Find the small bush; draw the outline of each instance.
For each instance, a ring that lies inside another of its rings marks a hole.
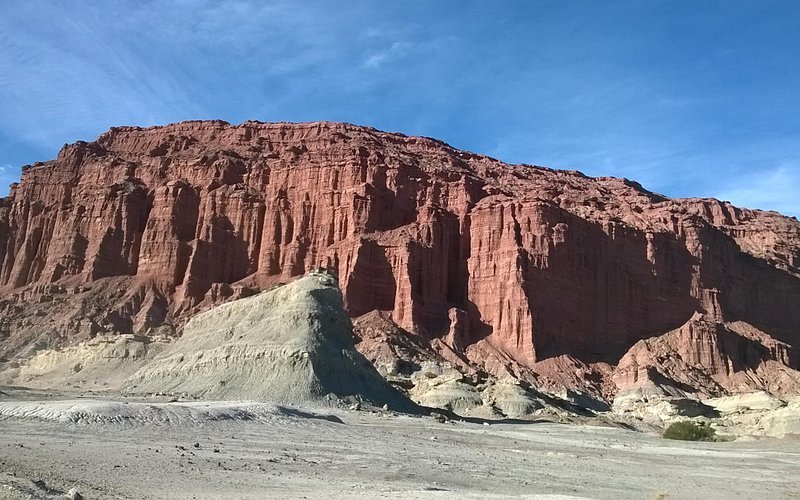
[[[701,422],[700,424],[690,421],[673,422],[664,432],[663,437],[669,439],[691,441],[715,441],[715,430],[708,425]]]

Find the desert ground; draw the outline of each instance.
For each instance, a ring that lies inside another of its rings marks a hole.
[[[800,440],[794,438],[706,443],[680,442],[618,427],[538,421],[481,422],[447,421],[377,410],[356,411],[321,407],[300,408],[248,402],[186,402],[115,398],[83,397],[3,388],[0,398],[0,498],[63,498],[72,491],[90,499],[295,498],[633,498],[800,498]]]

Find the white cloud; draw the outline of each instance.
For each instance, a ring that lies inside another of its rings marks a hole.
[[[20,172],[18,168],[8,164],[0,164],[0,197],[5,197],[8,193],[9,184],[19,181]]]
[[[800,164],[784,163],[771,170],[761,170],[748,175],[739,176],[731,181],[727,187],[719,191],[715,196],[716,198],[729,201],[738,206],[752,208],[758,208],[768,210],[775,210],[784,214],[800,217]]]
[[[366,58],[364,62],[364,66],[374,69],[378,69],[385,64],[389,62],[394,62],[400,59],[410,52],[413,45],[411,43],[403,41],[396,41],[382,50],[373,53]]]
[[[89,1],[79,10],[54,2],[30,0],[5,9],[0,1],[0,160],[15,165],[52,158],[63,142],[90,140],[112,125],[154,125],[183,119],[340,120],[440,138],[462,148],[489,153],[506,161],[542,164],[556,168],[577,169],[591,175],[626,176],[668,196],[722,196],[740,205],[773,208],[796,215],[797,165],[784,162],[797,156],[797,127],[790,113],[783,118],[777,114],[795,101],[791,81],[774,82],[785,94],[783,107],[769,114],[782,94],[749,92],[755,87],[723,88],[686,66],[621,57],[639,52],[629,38],[598,33],[610,42],[599,44],[568,9],[563,15],[522,17],[490,19],[484,15],[496,11],[491,5],[453,10],[436,2],[394,7],[360,2],[337,5],[322,1],[178,0],[171,2]],[[752,175],[754,165],[783,166]],[[13,168],[0,171],[12,180],[18,174]]]
[[[89,140],[113,125],[152,125],[187,119],[218,118],[244,97],[254,102],[266,102],[261,93],[265,79],[290,77],[328,63],[337,49],[334,31],[322,29],[321,17],[302,5],[285,2],[251,2],[233,1],[220,4],[213,2],[122,4],[107,10],[104,4],[88,5],[78,13],[57,3],[30,3],[0,15],[0,135],[40,147],[50,147],[79,139]]]

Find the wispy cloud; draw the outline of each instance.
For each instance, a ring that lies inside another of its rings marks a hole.
[[[748,174],[724,181],[725,186],[713,196],[723,200],[730,201],[736,205],[767,210],[775,210],[785,214],[800,217],[800,164],[794,163],[785,163],[774,168],[759,169],[759,170]]]
[[[199,111],[173,73],[142,58],[133,47],[123,49],[112,33],[113,26],[103,26],[104,21],[88,10],[83,16],[71,16],[57,4],[37,4],[33,2],[20,7],[19,12],[4,16],[2,30],[5,34],[0,43],[0,53],[7,64],[3,64],[0,99],[0,115],[6,134],[31,143],[49,144],[77,139],[87,132],[96,133],[95,127],[121,122],[146,123],[159,122],[175,114]],[[60,23],[47,26],[47,34],[34,25],[40,21],[27,10],[41,8]],[[132,19],[125,19],[117,24],[123,39],[132,34]]]
[[[0,196],[4,196],[5,191],[10,184],[18,181],[19,175],[19,169],[8,164],[0,164]]]
[[[789,110],[800,108],[800,74],[793,48],[800,11],[735,3],[715,3],[697,7],[664,10],[650,2],[624,2],[612,5],[587,2],[521,2],[499,9],[489,2],[451,0],[382,4],[358,0],[341,5],[323,1],[181,0],[167,2],[86,1],[79,10],[60,2],[0,2],[0,162],[16,166],[53,157],[63,142],[93,138],[113,124],[147,125],[196,118],[284,120],[340,120],[440,138],[458,147],[491,154],[503,160],[582,170],[588,174],[632,177],[653,190],[672,196],[726,196],[736,203],[793,210],[789,192],[798,186],[800,118]]]
[[[401,41],[395,41],[385,48],[369,55],[364,61],[364,65],[369,68],[377,69],[388,63],[397,62],[403,58],[409,52],[412,47],[412,43]]]

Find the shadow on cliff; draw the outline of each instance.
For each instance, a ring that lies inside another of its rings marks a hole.
[[[543,266],[525,252],[522,266],[523,286],[533,318],[533,338],[538,360],[567,354],[586,362],[601,361],[616,363],[635,342],[674,329],[685,323],[698,308],[698,301],[691,293],[693,269],[698,262],[678,239],[662,233],[648,234],[612,220],[606,227],[582,219],[550,204],[544,214],[552,228],[561,223],[566,235],[562,241],[552,243]]]
[[[741,251],[733,238],[719,231],[714,231],[711,250],[714,254],[707,264],[707,273],[711,275],[720,290],[720,304],[726,321],[744,321],[767,333],[773,338],[789,344],[795,348],[800,348],[800,279],[786,271],[775,267],[766,261]],[[796,360],[794,366],[798,366]]]
[[[374,310],[383,311],[393,310],[395,306],[396,286],[393,269],[383,248],[374,240],[362,240],[357,254],[354,268],[348,279],[346,294],[346,308],[351,317],[357,317]]]
[[[562,242],[551,247],[547,266],[537,266],[528,254],[523,266],[524,288],[533,317],[534,340],[538,360],[565,354],[586,362],[599,361],[615,363],[636,341],[660,335],[680,327],[698,310],[714,321],[744,321],[770,334],[774,338],[796,347],[800,340],[800,315],[791,313],[800,307],[800,279],[762,260],[744,252],[732,238],[703,220],[695,218],[685,222],[697,230],[696,236],[703,252],[702,261],[690,253],[685,243],[672,235],[664,233],[647,234],[625,225],[612,223],[607,229],[563,211],[553,220],[566,223],[568,237]],[[739,342],[725,341],[729,346],[745,344],[731,360],[748,360],[740,369],[755,368],[765,346],[737,335]],[[798,366],[793,356],[790,366]]]
[[[768,361],[777,361],[794,368],[798,366],[798,350],[792,346],[788,347],[776,347],[774,350],[755,339],[750,338],[725,326],[719,325],[716,334],[720,352],[728,361],[729,373],[748,371],[754,372],[764,363]]]
[[[250,273],[251,265],[248,249],[248,242],[236,232],[232,223],[227,216],[217,216],[212,222],[207,238],[196,240],[188,265],[186,282],[188,295],[198,302],[202,299],[214,283],[233,283],[244,278]]]

